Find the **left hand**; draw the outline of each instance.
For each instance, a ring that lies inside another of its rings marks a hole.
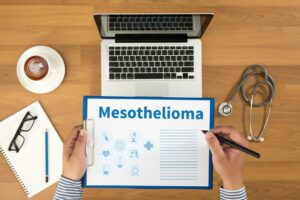
[[[87,132],[80,126],[76,127],[75,126],[64,143],[63,158],[63,171],[62,175],[67,178],[74,180],[80,180],[84,174],[86,170],[87,166],[87,160],[85,152],[85,149],[87,141]]]

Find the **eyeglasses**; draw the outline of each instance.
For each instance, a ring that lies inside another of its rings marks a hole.
[[[11,151],[15,151],[18,153],[22,147],[25,141],[25,138],[23,134],[24,134],[30,131],[32,128],[35,122],[35,120],[39,117],[31,115],[29,111],[28,111],[23,118],[12,140],[9,146],[8,150]]]

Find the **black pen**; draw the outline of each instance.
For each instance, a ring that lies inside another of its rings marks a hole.
[[[260,158],[260,154],[247,148],[240,145],[230,140],[226,139],[225,138],[220,136],[216,134],[215,135],[216,137],[219,141],[220,142],[228,145],[243,152],[248,154],[254,157],[259,158]],[[205,134],[209,131],[207,130],[203,130],[201,131]]]

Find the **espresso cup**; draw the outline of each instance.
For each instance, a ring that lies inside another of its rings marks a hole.
[[[49,72],[49,64],[47,60],[43,57],[38,55],[34,55],[34,56],[29,57],[26,61],[24,65],[24,70],[25,74],[28,78],[32,80],[37,81],[41,80],[45,78]]]

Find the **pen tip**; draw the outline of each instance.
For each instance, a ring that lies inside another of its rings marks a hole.
[[[209,130],[201,130],[205,135],[208,131]]]
[[[259,153],[257,154],[257,158],[260,158],[261,157]]]

